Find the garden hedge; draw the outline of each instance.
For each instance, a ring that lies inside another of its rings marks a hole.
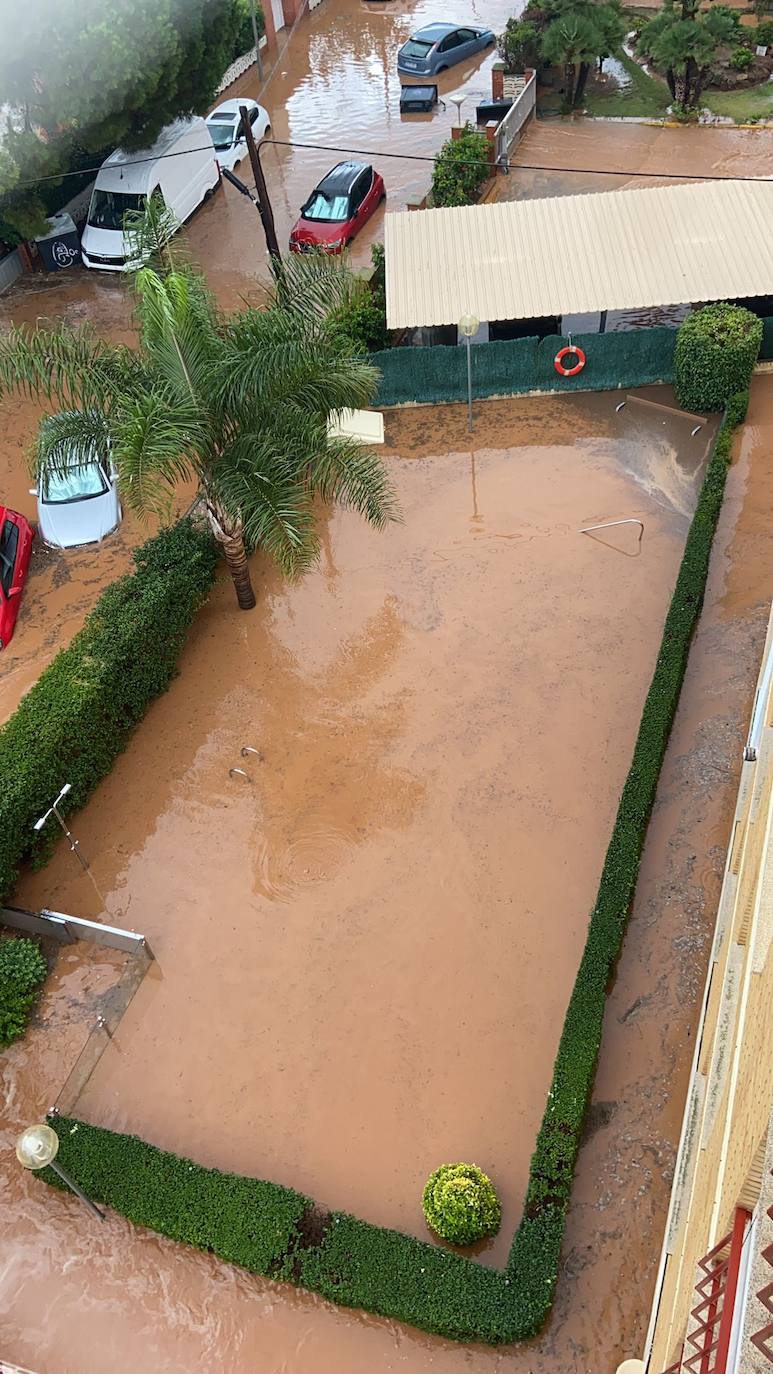
[[[678,329],[674,359],[674,389],[679,404],[686,409],[700,412],[722,410],[731,397],[747,385],[763,344],[764,327],[761,319],[742,307],[722,302],[709,305],[689,315]]]
[[[0,1048],[5,1048],[23,1035],[31,1010],[47,972],[46,962],[36,941],[23,937],[0,939]]]
[[[311,1200],[285,1187],[206,1169],[137,1139],[60,1117],[61,1159],[91,1196],[137,1223],[210,1252],[255,1273],[290,1280],[333,1301],[400,1320],[446,1337],[497,1344],[534,1337],[546,1319],[552,1304],[575,1165],[599,1050],[607,989],[621,945],[636,884],[642,848],[694,630],[701,609],[714,531],[722,502],[733,429],[745,416],[747,395],[734,397],[714,446],[688,536],[636,742],[606,858],[585,947],[565,1021],[547,1105],[532,1160],[525,1209],[504,1271],[495,1270],[442,1247],[338,1213],[321,1212]],[[47,1171],[46,1182],[58,1185],[56,1176]]]
[[[0,896],[9,894],[23,861],[45,858],[58,832],[54,825],[42,837],[33,830],[34,821],[49,807],[65,781],[72,787],[61,809],[66,812],[81,806],[109,771],[150,702],[168,687],[191,621],[211,588],[218,554],[213,539],[185,520],[155,536],[134,552],[135,571],[108,586],[72,643],[55,657],[0,731]]]

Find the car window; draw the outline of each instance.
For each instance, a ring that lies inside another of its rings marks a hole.
[[[254,126],[258,118],[259,114],[259,108],[255,107],[249,114],[249,118],[250,124]]]
[[[462,40],[459,35],[459,31],[454,31],[445,38],[439,45],[439,51],[445,53],[458,46]]]
[[[19,535],[19,527],[12,521],[6,518],[0,536],[0,582],[5,593],[9,594],[12,587]]]
[[[354,213],[360,206],[366,197],[371,188],[373,180],[373,168],[369,168],[361,174],[354,184],[351,195],[351,212]]]
[[[234,116],[217,116],[207,123],[216,150],[223,150],[231,147],[234,141],[236,121]]]
[[[461,43],[466,43],[474,40],[477,38],[477,34],[473,30],[464,28],[457,31],[458,37],[458,41]]]
[[[407,41],[402,50],[403,55],[421,59],[425,58],[433,46],[433,43],[415,39],[411,39]]]
[[[337,222],[347,220],[350,212],[349,207],[350,199],[348,194],[329,194],[318,188],[312,194],[302,211],[303,219],[321,222]]]
[[[144,209],[145,199],[144,195],[110,191],[94,188],[88,214],[88,224],[92,227],[111,230],[122,230],[124,215],[129,211],[140,211]]]
[[[49,469],[43,475],[41,490],[44,504],[62,504],[89,499],[107,492],[108,488],[104,475],[98,464],[91,463],[81,466],[57,470]]]

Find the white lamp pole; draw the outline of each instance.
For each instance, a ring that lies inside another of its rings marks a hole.
[[[471,352],[471,339],[478,331],[480,327],[480,320],[473,315],[463,315],[459,321],[458,326],[460,332],[465,339],[467,356],[468,406],[468,432],[473,433],[472,389]]]
[[[80,851],[79,841],[74,838],[58,809],[59,804],[71,789],[71,784],[67,783],[63,787],[50,808],[34,823],[34,829],[39,832],[53,813],[62,830],[70,843],[70,848],[86,872],[90,866]]]
[[[59,1148],[59,1139],[55,1131],[48,1124],[40,1124],[26,1128],[17,1140],[16,1149],[17,1158],[24,1168],[34,1172],[49,1166],[55,1172],[89,1209],[94,1214],[101,1220],[105,1221],[105,1215],[88,1197],[62,1166],[54,1161]]]

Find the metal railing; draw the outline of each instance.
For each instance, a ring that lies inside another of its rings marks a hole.
[[[691,1325],[685,1337],[681,1357],[662,1374],[727,1374],[734,1313],[744,1238],[751,1214],[740,1206],[736,1209],[732,1231],[722,1238],[699,1262],[701,1277],[694,1287],[698,1302],[690,1311]]]
[[[755,1347],[773,1365],[773,1280],[756,1292],[756,1297],[760,1304],[771,1314],[771,1321],[766,1325],[750,1335],[749,1339]],[[761,1253],[762,1258],[773,1270],[773,1242],[764,1248]],[[773,1222],[773,1204],[766,1209],[768,1218]]]
[[[494,139],[495,158],[498,164],[506,160],[527,120],[534,110],[536,103],[536,72],[531,71],[523,88],[513,102],[507,113],[496,128]]]

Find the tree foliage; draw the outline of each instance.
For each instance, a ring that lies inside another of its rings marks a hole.
[[[15,9],[12,22],[5,22],[0,50],[0,107],[10,111],[1,134],[6,157],[0,162],[0,231],[7,237],[22,237],[39,230],[50,206],[40,189],[13,186],[85,164],[84,153],[99,156],[119,145],[134,151],[152,144],[162,128],[174,118],[202,112],[212,100],[221,77],[232,58],[243,19],[240,0],[113,0],[108,9],[102,0],[31,0]]]
[[[696,108],[720,49],[725,44],[732,43],[739,30],[739,16],[727,6],[717,5],[706,11],[698,10],[698,0],[664,0],[662,10],[644,26],[639,39],[639,53],[648,57],[665,73],[671,95],[677,106],[686,111]]]
[[[603,4],[590,0],[529,0],[521,22],[511,20],[500,42],[500,50],[508,62],[507,53],[531,52],[531,30],[535,32],[537,54],[543,61],[564,68],[566,102],[573,107],[581,103],[589,73],[594,62],[611,54],[621,43],[625,30],[619,0],[604,0]]]
[[[192,480],[201,486],[212,531],[222,548],[244,610],[255,604],[245,554],[259,545],[290,576],[314,563],[319,547],[314,496],[348,505],[379,529],[397,513],[383,461],[351,439],[329,435],[330,414],[370,404],[379,374],[334,324],[336,312],[350,300],[358,285],[347,268],[318,255],[285,260],[275,294],[261,311],[249,308],[223,318],[202,277],[163,246],[163,226],[151,204],[135,226],[143,257],[151,247],[156,265],[141,266],[134,279],[140,337],[138,350],[105,344],[87,328],[15,328],[0,337],[0,391],[16,389],[45,397],[61,413],[38,432],[38,465],[61,462],[69,450],[109,442],[126,501],[141,515],[166,515],[170,493],[179,481]]]
[[[0,1048],[4,1048],[23,1035],[31,1010],[47,971],[46,962],[36,942],[26,938],[2,938],[0,942]]]

